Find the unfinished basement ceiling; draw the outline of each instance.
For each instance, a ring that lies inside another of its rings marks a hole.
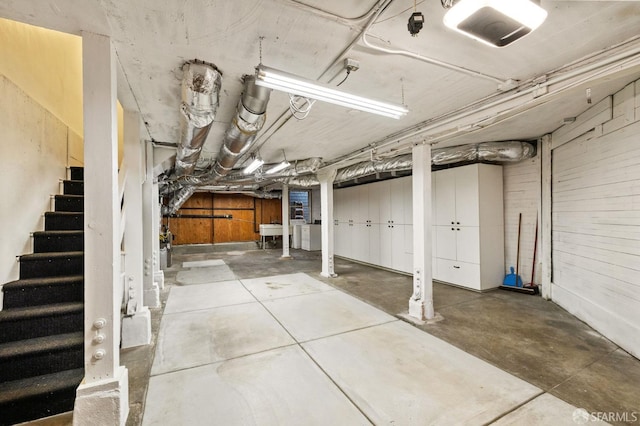
[[[539,101],[496,120],[497,109],[443,126],[437,120],[481,99],[498,94],[499,82],[510,80],[526,82],[637,36],[640,19],[640,1],[581,1],[541,0],[549,15],[541,27],[518,42],[501,49],[488,47],[445,28],[442,21],[445,11],[438,0],[417,2],[417,9],[425,15],[425,25],[417,37],[410,37],[406,23],[413,10],[414,0],[372,1],[304,0],[229,0],[225,1],[165,0],[103,0],[91,2],[79,0],[11,0],[0,3],[0,16],[77,35],[83,30],[111,36],[120,62],[119,99],[126,109],[139,110],[146,124],[149,140],[176,144],[179,139],[179,116],[182,64],[195,58],[215,64],[223,73],[218,112],[203,149],[200,165],[216,158],[226,129],[234,114],[242,88],[241,76],[253,73],[261,58],[263,64],[311,79],[336,84],[344,78],[343,58],[357,59],[360,66],[340,87],[358,94],[407,105],[410,114],[397,121],[317,101],[306,120],[289,119],[287,94],[273,91],[267,110],[267,121],[255,144],[266,163],[281,161],[283,149],[289,161],[321,156],[326,163],[374,143],[389,141],[392,149],[397,135],[404,142],[434,140],[441,147],[464,143],[535,138],[559,128],[563,117],[575,116],[589,108],[585,89],[590,89],[593,104],[640,76],[639,57],[632,63],[577,83],[553,96],[545,97],[543,92],[532,92],[530,101],[539,97]],[[388,49],[403,50],[475,71],[486,77],[472,76],[406,56],[383,53],[366,46],[360,34],[374,16],[365,40],[373,45]],[[638,48],[640,43],[634,40],[623,48]],[[519,88],[499,96],[517,93]]]

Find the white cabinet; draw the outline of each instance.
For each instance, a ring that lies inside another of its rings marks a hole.
[[[501,166],[481,164],[475,164],[433,172],[433,182],[434,218],[433,273],[434,279],[478,290],[484,290],[499,286],[504,276],[504,261],[503,186]]]
[[[411,177],[404,177],[336,190],[334,194],[334,250],[336,255],[408,273],[412,272],[412,253],[413,249]]]
[[[301,225],[301,249],[309,251],[314,251],[321,250],[321,225]]]

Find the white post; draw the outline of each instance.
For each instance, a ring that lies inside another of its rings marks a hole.
[[[541,296],[547,300],[552,300],[552,199],[552,139],[551,135],[546,135],[542,137],[541,146],[542,146],[541,159],[542,186],[541,193],[542,200],[541,221],[541,254],[542,268],[541,291]]]
[[[153,243],[153,261],[154,281],[159,290],[164,289],[164,273],[160,267],[160,225],[162,221],[162,216],[159,193],[159,187],[158,183],[154,178],[152,189],[152,214],[153,212],[152,232],[154,236],[152,239]]]
[[[432,200],[431,181],[431,145],[422,143],[414,146],[412,152],[412,163],[413,230],[414,237],[413,244],[413,293],[409,301],[409,315],[421,321],[435,318],[433,302],[432,263],[432,231],[431,204]]]
[[[289,214],[289,192],[287,184],[283,184],[282,191],[282,228],[283,232],[282,237],[282,258],[290,258],[290,254],[289,239],[290,235],[289,230],[290,219]]]
[[[125,424],[128,413],[128,369],[119,365],[121,286],[120,273],[120,205],[117,172],[118,153],[116,97],[116,56],[109,37],[85,32],[81,35],[83,39],[83,86],[85,193],[84,229],[85,237],[85,377],[77,392],[73,418],[74,425],[98,424]]]
[[[153,206],[157,201],[154,197],[154,193],[153,182],[154,178],[153,167],[153,147],[151,143],[147,142],[145,148],[145,180],[142,187],[143,193],[142,195],[143,205],[142,211],[143,215],[143,258],[144,256],[143,277],[144,293],[143,297],[144,305],[153,308],[160,307],[160,293],[159,288],[154,279],[154,240],[159,240],[159,235],[154,234],[154,223],[156,219]]]
[[[337,172],[336,169],[319,172],[317,176],[320,183],[321,207],[321,236],[322,258],[322,268],[321,275],[325,277],[337,277],[334,268],[334,234],[333,211],[333,183]]]
[[[124,167],[126,167],[127,177],[124,196],[125,197],[126,225],[124,237],[126,289],[125,315],[122,321],[122,348],[126,348],[149,344],[151,340],[151,318],[149,309],[144,306],[143,297],[143,253],[142,186],[145,170],[143,166],[143,149],[140,138],[140,117],[137,112],[125,111],[124,116]]]

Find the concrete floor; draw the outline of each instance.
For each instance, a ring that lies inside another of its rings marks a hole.
[[[280,259],[280,250],[258,250],[252,245],[174,246],[172,267],[165,270],[164,309],[153,310],[154,345],[122,351],[122,362],[130,369],[131,411],[127,424],[194,424],[205,421],[208,409],[225,415],[228,422],[252,424],[313,423],[308,416],[318,415],[317,423],[374,424],[451,424],[581,424],[572,417],[577,407],[606,417],[610,424],[640,424],[640,362],[556,305],[538,297],[499,291],[481,294],[437,283],[433,286],[435,307],[445,320],[417,327],[398,320],[398,314],[405,312],[412,286],[410,277],[339,259],[336,264],[337,279],[320,278],[320,253],[292,250],[293,260]],[[192,413],[178,402],[178,388],[188,404],[201,399],[205,417],[171,418],[171,413]],[[270,374],[243,389],[254,378],[242,376],[256,361]],[[216,333],[209,330],[209,348],[199,352],[184,349],[202,346],[201,337],[189,342],[190,335],[206,336],[206,326],[196,324],[215,324]],[[318,391],[325,402],[317,408],[303,397]],[[389,371],[402,372],[404,362],[414,366],[396,382]],[[205,282],[214,268],[221,279],[213,286]],[[294,368],[305,379],[304,383],[286,374]],[[234,340],[230,334],[256,337]],[[230,342],[221,352],[216,342]],[[447,356],[439,357],[438,344]],[[410,409],[416,397],[422,402]],[[229,394],[241,392],[236,400]]]
[[[228,424],[465,424],[534,425],[584,424],[588,418],[573,417],[593,412],[613,424],[640,424],[640,362],[556,305],[538,297],[500,291],[481,294],[435,282],[434,287],[435,308],[444,320],[417,327],[397,319],[406,309],[412,286],[410,277],[340,259],[336,260],[337,279],[320,278],[320,253],[292,250],[293,260],[280,259],[281,250],[256,250],[254,245],[230,245],[173,247],[173,266],[165,270],[165,288],[161,295],[163,308],[152,309],[153,345],[121,350],[121,362],[129,368],[130,414],[126,425],[157,424],[221,424],[211,416],[213,411]],[[69,415],[36,424],[46,426],[70,425]],[[265,375],[259,380],[242,372],[255,371],[255,365],[261,365]],[[192,414],[198,402],[205,408],[202,415]],[[218,272],[219,281],[211,280],[211,272]],[[190,351],[194,345],[208,350]],[[210,339],[204,346],[202,335]],[[252,335],[251,339],[233,338]],[[216,342],[228,342],[221,348]]]

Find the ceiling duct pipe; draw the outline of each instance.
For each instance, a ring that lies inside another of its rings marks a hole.
[[[214,65],[198,61],[194,61],[183,64],[182,97],[180,120],[180,141],[177,151],[173,176],[178,177],[191,174],[194,169],[213,122],[219,103],[219,94],[221,86],[221,74]]]
[[[520,141],[506,141],[504,142],[489,142],[441,148],[432,150],[432,166],[450,165],[458,163],[466,163],[475,162],[508,163],[517,162],[536,156],[536,147],[533,143]],[[391,158],[358,163],[338,170],[334,182],[342,182],[378,173],[408,170],[412,170],[412,154],[406,154]]]
[[[520,141],[505,141],[503,142],[489,142],[435,149],[432,152],[432,165],[449,165],[457,163],[470,162],[481,162],[504,163],[518,162],[536,156],[536,147],[533,143]]]
[[[266,110],[270,95],[271,89],[255,85],[255,75],[244,75],[244,89],[235,115],[225,133],[223,144],[220,150],[212,169],[209,173],[209,179],[213,184],[229,174],[241,156],[248,151],[265,122],[266,118]]]

